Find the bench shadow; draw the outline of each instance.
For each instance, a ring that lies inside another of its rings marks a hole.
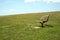
[[[44,27],[53,27],[53,25],[45,24]]]
[[[51,27],[51,28],[55,26],[49,24],[45,24],[44,23],[43,28],[46,27]],[[41,25],[38,26],[41,27]]]

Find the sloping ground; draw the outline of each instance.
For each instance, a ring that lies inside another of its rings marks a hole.
[[[5,16],[1,16],[0,19],[0,40],[60,40],[60,12],[49,12],[45,13],[41,13],[29,14],[15,15]],[[50,15],[49,20],[44,26],[46,27],[43,28],[39,28],[37,29],[33,27],[40,26],[40,23],[38,22],[41,16],[48,15],[49,14]]]

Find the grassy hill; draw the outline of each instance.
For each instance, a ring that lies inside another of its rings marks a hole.
[[[43,13],[37,13],[33,14],[35,13],[31,14],[26,14],[16,15],[4,16],[0,16],[0,40],[60,40],[60,12],[47,12]],[[40,23],[36,21],[40,21],[38,20],[42,17],[40,16],[48,15],[49,14],[50,15],[49,20],[46,24],[48,25],[44,25],[44,28],[39,28],[37,29],[33,27],[40,26]]]

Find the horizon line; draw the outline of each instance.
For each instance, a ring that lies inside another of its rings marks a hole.
[[[1,15],[0,16],[4,16],[15,15],[25,14],[29,14],[38,13],[44,13],[48,12],[46,13],[51,12],[60,12],[60,11],[44,11],[42,12],[32,12],[20,13],[11,14]]]

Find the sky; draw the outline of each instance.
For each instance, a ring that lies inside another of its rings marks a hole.
[[[6,15],[17,14],[21,14],[30,13],[41,12],[45,12],[56,11],[60,11],[60,0],[0,0],[0,17],[2,15]]]

